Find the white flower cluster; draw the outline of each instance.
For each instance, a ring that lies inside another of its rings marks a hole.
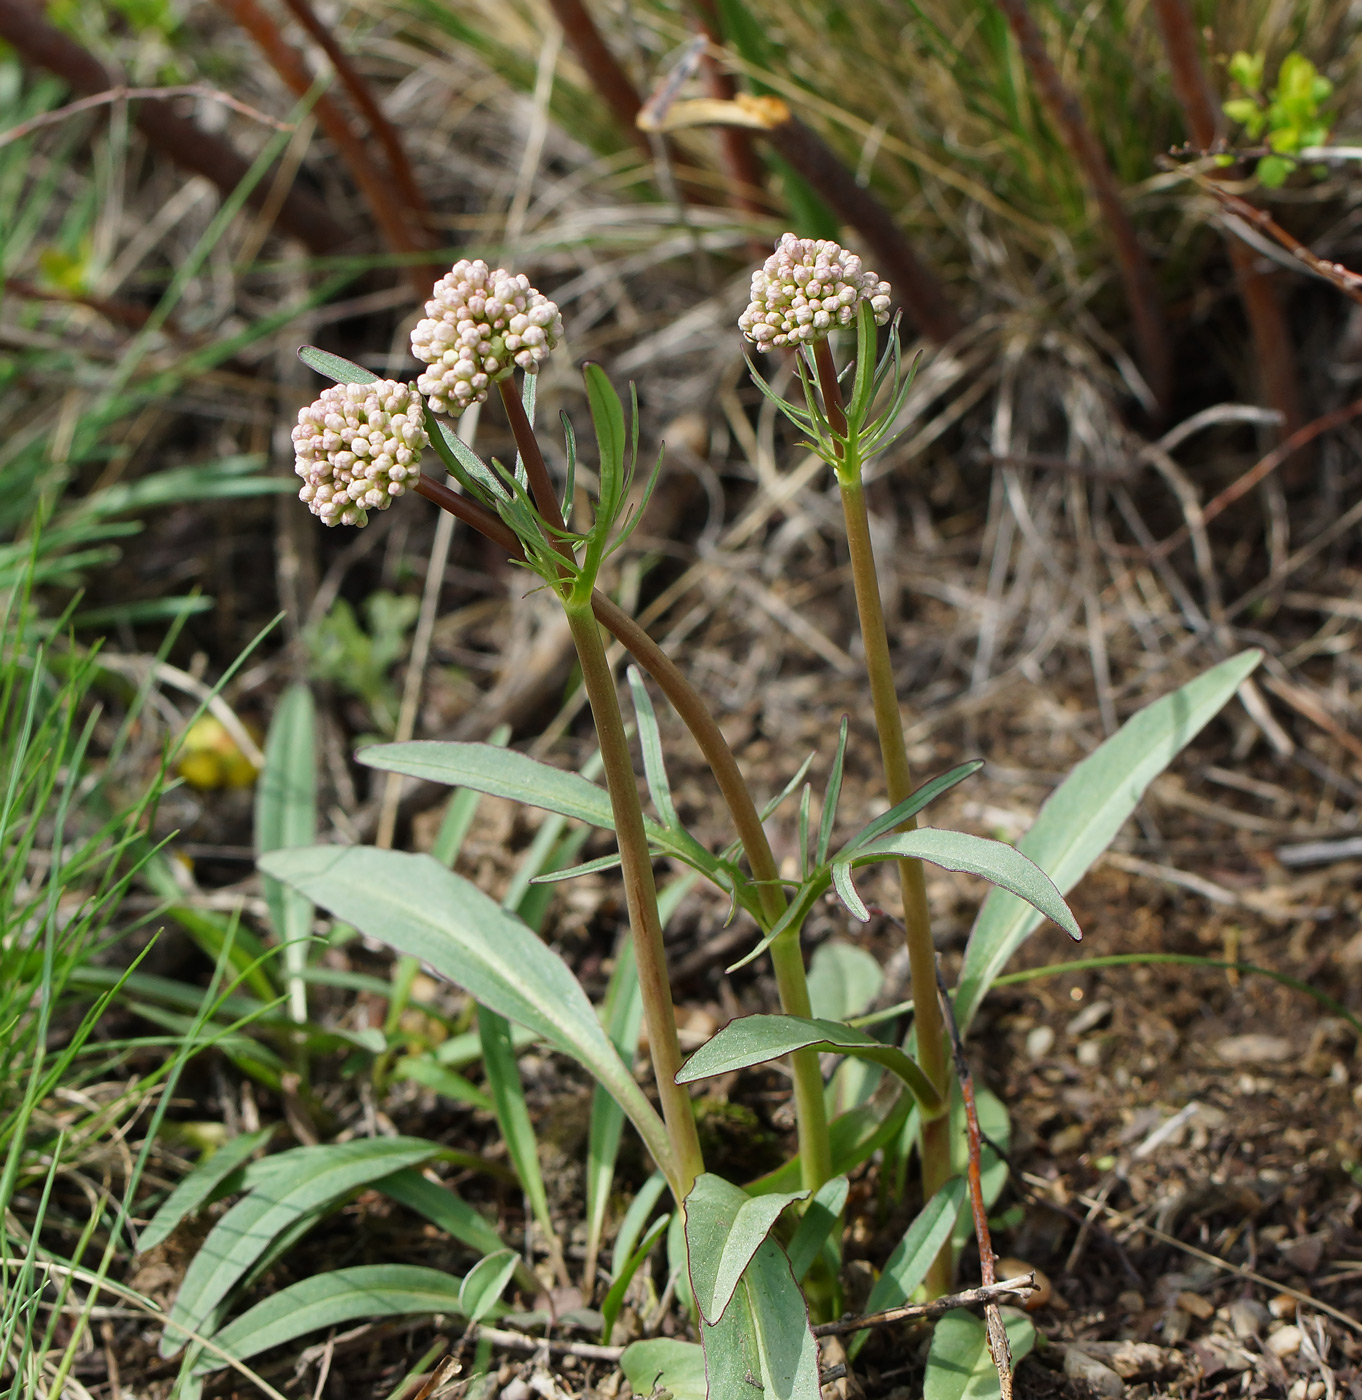
[[[763,267],[752,274],[751,302],[738,320],[744,335],[764,351],[813,343],[827,336],[834,327],[854,325],[859,303],[870,302],[878,325],[889,320],[890,285],[864,269],[860,257],[827,240],[798,239],[793,233],[784,234]]]
[[[298,495],[327,526],[342,524],[364,526],[369,509],[386,509],[418,474],[420,453],[428,442],[421,399],[409,385],[388,379],[365,384],[337,384],[323,391],[318,400],[299,411],[298,425],[291,431],[296,453],[295,472],[305,481]]]
[[[457,416],[472,404],[485,400],[490,384],[510,374],[516,366],[532,374],[563,337],[562,318],[555,303],[531,287],[525,275],[513,275],[503,269],[491,269],[481,260],[461,260],[435,284],[432,297],[426,304],[426,315],[412,331],[412,353],[431,367],[415,382],[434,410]]]

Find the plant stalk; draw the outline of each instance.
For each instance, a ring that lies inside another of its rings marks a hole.
[[[759,815],[734,754],[702,698],[683,673],[644,628],[602,592],[594,590],[590,601],[598,621],[625,647],[648,675],[655,681],[690,732],[712,772],[729,811],[755,881],[765,927],[772,927],[785,911],[786,903],[777,865]],[[831,1158],[821,1072],[816,1051],[802,1050],[791,1056],[803,1186],[814,1191],[831,1175]],[[518,395],[503,391],[502,396],[538,510],[552,526],[561,528],[563,521],[546,467]],[[808,1017],[812,1012],[797,926],[789,928],[770,948],[782,1009],[787,1014]],[[522,552],[509,527],[486,508],[423,475],[414,489],[458,516],[515,556]]]
[[[634,769],[613,678],[590,601],[563,600],[598,735],[607,787],[610,794],[649,1044],[663,1116],[676,1160],[679,1181],[672,1183],[680,1202],[704,1167],[689,1092],[675,1082],[681,1059],[652,866]]]
[[[694,738],[711,767],[749,861],[767,929],[785,912],[786,903],[775,860],[759,815],[732,751],[699,694],[644,629],[600,592],[593,590],[591,607],[598,620],[627,648],[659,685]],[[790,1056],[795,1092],[802,1185],[814,1191],[831,1175],[831,1158],[821,1071],[816,1051],[804,1049]],[[544,459],[521,401],[508,380],[502,380],[501,395],[537,508],[552,527],[562,529],[564,522]],[[808,1018],[812,1013],[798,925],[791,925],[769,948],[783,1012]]]
[[[861,628],[874,715],[890,805],[897,805],[913,792],[867,515],[860,459],[855,454],[845,454],[836,469],[844,513],[858,613]],[[921,860],[899,859],[898,866],[912,985],[919,1064],[949,1105],[949,1074],[944,1025],[936,991],[936,962]],[[952,1176],[948,1113],[944,1109],[937,1117],[922,1115],[921,1142],[924,1199],[929,1199]],[[835,433],[847,434],[847,424],[830,347],[825,338],[815,346],[815,364],[828,421]],[[929,1296],[939,1296],[950,1289],[952,1253],[948,1242],[935,1260],[926,1280]],[[901,829],[912,830],[918,824],[911,818]]]

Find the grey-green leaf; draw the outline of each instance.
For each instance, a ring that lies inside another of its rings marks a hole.
[[[216,1334],[213,1342],[242,1360],[315,1331],[360,1319],[441,1313],[459,1316],[461,1280],[456,1276],[426,1267],[387,1264],[350,1267],[305,1279],[267,1297]],[[226,1363],[206,1353],[196,1368],[199,1374],[218,1369]]]
[[[692,1289],[701,1317],[711,1325],[721,1320],[742,1275],[781,1212],[794,1200],[806,1198],[807,1192],[770,1194],[752,1198],[739,1188],[710,1172],[699,1175],[685,1204],[685,1229]]]
[[[893,1072],[930,1111],[942,1103],[939,1095],[918,1064],[899,1048],[876,1040],[868,1033],[839,1022],[781,1015],[755,1015],[734,1019],[689,1058],[675,1077],[678,1083],[688,1083],[764,1063],[804,1048],[841,1053],[876,1062]]]
[[[816,1343],[808,1323],[806,1306],[785,1254],[768,1238],[759,1244],[722,1318],[715,1325],[701,1324],[706,1366],[708,1400],[752,1400],[754,1389],[765,1392],[765,1400],[817,1400],[820,1394]]]
[[[378,376],[352,361],[310,345],[304,345],[297,350],[298,357],[304,364],[337,383],[367,384],[377,382]]]
[[[845,1176],[836,1176],[823,1183],[808,1203],[787,1249],[791,1269],[796,1281],[801,1281],[817,1257],[825,1242],[837,1224],[845,1205],[849,1191],[849,1182]]]
[[[439,1145],[423,1139],[397,1137],[357,1141],[294,1150],[288,1170],[276,1170],[218,1221],[190,1263],[169,1317],[161,1345],[162,1356],[172,1355],[187,1342],[186,1331],[202,1332],[216,1310],[239,1281],[284,1231],[368,1183],[436,1155]]]
[[[413,741],[404,743],[372,745],[360,751],[357,759],[367,766],[435,782],[465,787],[561,814],[604,829],[613,829],[612,811],[607,790],[574,773],[541,762],[519,752],[487,744],[438,741]]]
[[[504,1249],[485,1257],[471,1269],[465,1278],[459,1293],[460,1311],[472,1322],[480,1321],[499,1301],[517,1266],[518,1257],[514,1250]]]
[[[707,1400],[704,1356],[701,1346],[695,1343],[667,1338],[637,1341],[625,1348],[619,1363],[635,1395],[648,1398],[658,1389],[668,1390],[675,1400]]]
[[[942,1247],[950,1239],[965,1198],[966,1182],[962,1177],[955,1177],[942,1186],[919,1212],[892,1253],[866,1302],[864,1312],[871,1313],[895,1307],[907,1302],[923,1280]],[[854,1358],[870,1334],[863,1330],[854,1335],[848,1353]]]
[[[902,857],[921,859],[950,870],[979,875],[1019,897],[1061,926],[1075,941],[1081,939],[1081,930],[1055,884],[1038,865],[1010,845],[967,833],[924,827],[906,832],[892,833],[857,848],[847,859],[834,866],[834,874],[873,861]],[[869,916],[858,896],[848,907],[863,920]],[[846,902],[846,885],[838,884],[839,892]]]
[[[838,854],[838,859],[849,856],[853,851],[909,820],[939,796],[983,767],[983,760],[971,760],[956,767],[922,785],[903,801],[870,822],[847,843]]]
[[[182,1221],[211,1199],[226,1179],[243,1166],[274,1134],[276,1128],[271,1127],[230,1139],[197,1165],[176,1186],[138,1237],[138,1253],[145,1253],[164,1241]]]
[[[820,944],[813,953],[807,979],[814,1018],[842,1021],[859,1015],[866,1011],[879,994],[884,982],[884,972],[879,962],[867,949],[840,939],[830,939]]]
[[[659,1165],[675,1179],[673,1159],[662,1122],[604,1032],[587,997],[566,964],[519,920],[467,881],[429,857],[363,847],[311,847],[273,853],[260,862],[263,870],[293,885],[337,917],[427,965],[500,1014],[539,1033],[555,1047],[581,1062],[624,1108]]]
[[[374,1189],[423,1216],[451,1236],[480,1254],[493,1254],[504,1248],[504,1243],[491,1223],[451,1188],[428,1178],[415,1167],[401,1170],[374,1182]]]
[[[310,687],[297,682],[286,690],[270,723],[265,746],[265,767],[255,792],[255,840],[257,856],[276,849],[310,844],[316,838],[316,763],[315,710]],[[303,979],[307,961],[307,940],[312,929],[313,907],[308,899],[265,876],[262,886],[276,938],[283,946],[292,1019],[301,1022],[307,1017],[306,989]]]
[[[1251,649],[1231,658],[1138,712],[1120,730],[1077,765],[1044,805],[1034,823],[1017,848],[1040,866],[1063,894],[1067,894],[1111,842],[1153,781],[1226,703],[1261,660],[1261,652]],[[970,936],[955,1002],[957,1021],[965,1033],[986,992],[1016,950],[1041,922],[1027,903],[997,889],[984,902]]]
[[[988,1348],[984,1322],[967,1311],[954,1309],[939,1319],[932,1334],[923,1386],[923,1400],[1000,1400],[1002,1388]],[[1032,1351],[1035,1339],[1035,1328],[1026,1314],[1013,1309],[1003,1309],[1002,1314],[1014,1364]]]

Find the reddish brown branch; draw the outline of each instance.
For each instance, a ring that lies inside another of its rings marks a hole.
[[[847,1317],[831,1322],[813,1325],[812,1331],[816,1337],[844,1335],[870,1327],[901,1321],[916,1321],[932,1318],[959,1308],[1023,1300],[1038,1289],[1033,1271],[988,1285],[963,1290],[920,1304],[908,1304],[871,1314]]]
[[[975,1100],[972,1074],[954,1013],[954,1006],[938,966],[936,970],[938,993],[950,1040],[957,1078],[960,1085],[966,1122],[968,1150],[967,1185],[980,1260],[982,1291],[991,1290],[997,1285],[996,1262],[982,1189],[982,1137]],[[999,1377],[1002,1400],[1011,1400],[1013,1391],[1011,1349],[995,1296],[989,1296],[984,1303],[988,1349]]]
[[[794,114],[766,129],[764,133],[777,152],[806,179],[837,217],[856,229],[873,255],[878,273],[890,282],[910,317],[927,337],[939,344],[949,339],[961,329],[960,318],[938,282],[919,259],[888,210],[869,189],[862,187],[840,157]]]
[[[582,0],[549,0],[550,5],[564,32],[565,37],[596,90],[631,140],[648,159],[652,159],[652,148],[647,136],[636,124],[642,102],[630,78],[604,41]]]
[[[1253,253],[1237,238],[1227,237],[1227,248],[1254,344],[1264,398],[1283,415],[1282,437],[1294,433],[1304,422],[1289,328],[1271,279],[1258,270]],[[1154,6],[1169,61],[1171,78],[1193,143],[1204,151],[1215,147],[1220,135],[1219,110],[1200,55],[1200,37],[1186,0],[1154,0]]]
[[[41,16],[37,7],[20,0],[0,0],[0,38],[12,45],[27,63],[52,71],[78,93],[92,96],[118,86],[98,59]],[[248,175],[251,164],[217,137],[173,113],[162,103],[147,103],[134,109],[133,122],[149,143],[163,151],[177,166],[208,178],[225,195],[231,194]],[[280,200],[274,220],[283,231],[298,239],[314,254],[333,252],[342,243],[345,231],[322,202],[293,187]],[[267,181],[261,181],[246,197],[254,208],[264,207],[272,195]]]
[[[1066,88],[1045,47],[1043,38],[1024,0],[997,0],[1009,23],[1042,102],[1079,165],[1100,208],[1113,241],[1130,308],[1141,369],[1159,409],[1167,408],[1171,385],[1171,363],[1167,333],[1155,279],[1125,206],[1113,172],[1073,93]]]
[[[336,148],[360,190],[391,251],[399,255],[423,251],[392,196],[391,182],[377,169],[337,103],[325,92],[316,97],[312,110],[319,124]],[[286,41],[275,22],[256,0],[217,0],[221,8],[252,37],[275,72],[295,95],[301,97],[311,92],[315,79],[297,50]],[[417,294],[424,294],[438,271],[433,265],[406,267],[406,275]]]
[[[415,228],[422,231],[426,228],[429,208],[415,176],[397,131],[382,110],[369,87],[326,25],[321,22],[307,0],[283,0],[290,12],[323,49],[352,100],[362,114],[371,132],[383,148],[390,171]]]

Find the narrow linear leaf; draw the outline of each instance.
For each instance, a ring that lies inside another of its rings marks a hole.
[[[392,1075],[393,1080],[406,1080],[420,1085],[454,1102],[459,1102],[490,1113],[495,1112],[492,1100],[479,1088],[463,1076],[431,1059],[421,1056],[409,1055],[401,1058],[393,1068]]]
[[[1151,783],[1222,708],[1262,659],[1258,650],[1238,654],[1138,712],[1118,732],[1077,765],[1046,802],[1017,848],[1045,871],[1060,892],[1067,894],[1114,838]],[[1026,902],[997,889],[984,901],[970,936],[954,1005],[961,1032],[966,1032],[981,1000],[1012,955],[1041,922]]]
[[[641,674],[636,666],[627,667],[627,675],[635,712],[646,780],[651,798],[663,825],[669,827],[677,827],[678,823],[665,766],[661,737],[654,708]]]
[[[298,682],[286,690],[271,721],[265,744],[265,766],[256,790],[255,841],[257,856],[273,850],[311,844],[316,838],[316,755],[315,710],[310,687]],[[282,943],[291,1015],[300,1023],[307,1018],[306,988],[303,979],[314,910],[311,901],[267,876],[261,881],[276,938]]]
[[[823,1183],[810,1200],[787,1249],[791,1270],[797,1282],[802,1281],[841,1217],[849,1192],[849,1182],[845,1176],[836,1176]]]
[[[666,1186],[665,1178],[659,1173],[655,1173],[647,1179],[631,1201],[622,1221],[614,1243],[611,1271],[612,1280],[618,1278],[628,1259],[633,1252],[647,1220]]]
[[[838,741],[825,792],[814,859],[815,867],[826,863],[831,843],[842,784],[845,755],[849,729],[848,717],[843,715],[840,723]]]
[[[276,1292],[220,1330],[213,1340],[240,1361],[320,1329],[362,1319],[429,1314],[460,1315],[460,1278],[437,1270],[418,1266],[385,1264],[347,1268],[306,1279]],[[204,1355],[195,1370],[202,1375],[227,1364],[214,1356]]]
[[[602,1344],[609,1345],[613,1328],[623,1304],[625,1293],[636,1272],[668,1228],[670,1223],[670,1214],[664,1214],[650,1227],[641,1244],[628,1258],[623,1268],[613,1282],[600,1306],[603,1323],[601,1336]]]

